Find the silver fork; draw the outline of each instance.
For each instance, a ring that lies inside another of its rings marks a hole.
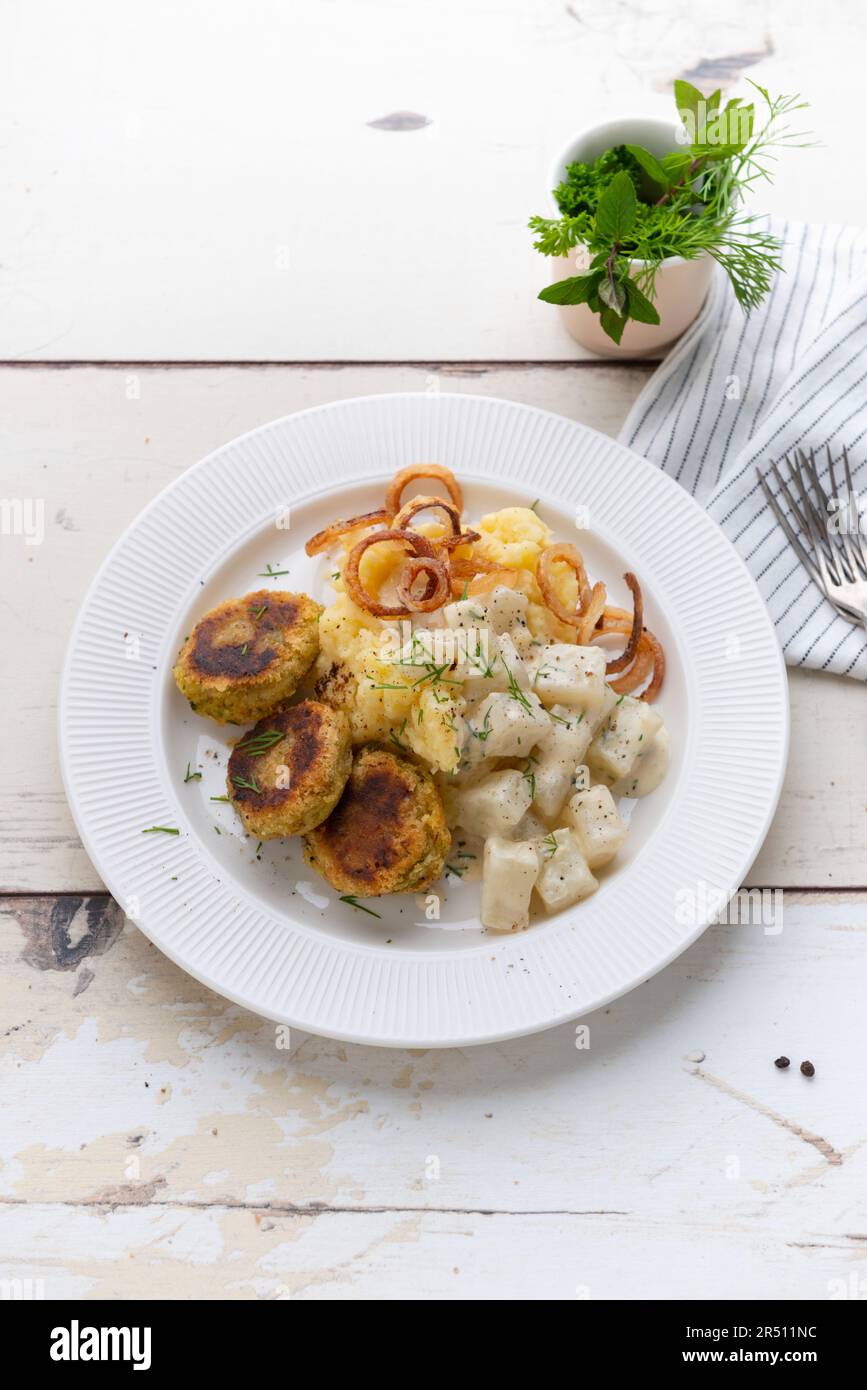
[[[838,489],[831,448],[827,445],[828,471],[832,497],[827,494],[819,479],[814,451],[795,450],[796,463],[786,454],[789,478],[785,480],[775,462],[764,475],[757,466],[756,473],[770,507],[801,562],[837,612],[849,622],[867,627],[867,545],[861,531],[860,517],[846,449],[842,452],[847,490],[844,505]],[[775,496],[767,480],[771,474],[779,487]],[[788,517],[780,504],[781,497],[790,511]],[[796,486],[799,499],[793,495]]]

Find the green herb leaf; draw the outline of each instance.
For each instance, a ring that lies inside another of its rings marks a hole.
[[[599,297],[604,304],[622,316],[626,310],[627,300],[627,294],[625,289],[612,275],[601,282],[599,288]]]
[[[553,283],[539,293],[538,298],[546,302],[561,305],[583,304],[596,287],[600,278],[598,274],[588,272]]]
[[[596,214],[595,225],[597,233],[604,238],[615,243],[620,243],[631,229],[636,219],[638,205],[634,185],[628,173],[622,169],[610,182],[600,197]]]
[[[663,157],[661,161],[662,167],[667,176],[669,187],[683,181],[692,163],[692,156],[685,152],[673,152]]]
[[[605,332],[616,344],[620,344],[626,323],[626,319],[608,306],[602,308],[600,316],[601,326]]]
[[[674,83],[674,91],[676,107],[682,119],[686,116],[684,123],[688,129],[697,130],[703,103],[706,108],[707,103],[703,95],[694,85],[683,79],[676,79]]]
[[[625,282],[628,306],[628,316],[636,321],[655,325],[660,323],[660,317],[655,307],[639,288],[634,280],[630,279]]]
[[[626,148],[653,181],[663,190],[668,190],[670,183],[670,179],[665,167],[651,152],[638,145],[627,145]]]

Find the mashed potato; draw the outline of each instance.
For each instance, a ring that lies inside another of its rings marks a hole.
[[[324,611],[320,624],[320,654],[314,669],[317,696],[346,711],[350,719],[353,743],[378,742],[419,755],[435,771],[452,772],[459,760],[464,736],[459,717],[462,707],[457,686],[450,684],[448,674],[422,651],[405,650],[401,659],[400,645],[404,635],[395,624],[388,624],[359,609],[344,592]]]

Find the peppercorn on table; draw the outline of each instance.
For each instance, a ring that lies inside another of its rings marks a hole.
[[[289,18],[269,4],[246,11],[241,43],[231,12],[181,15],[157,4],[132,57],[110,6],[99,0],[87,39],[61,15],[35,89],[41,5],[20,16],[11,100],[43,114],[13,134],[1,352],[3,530],[0,553],[7,658],[0,687],[7,739],[0,799],[0,1071],[5,1119],[0,1160],[0,1282],[16,1296],[220,1299],[862,1297],[867,1272],[865,1072],[862,985],[867,958],[867,758],[862,687],[821,673],[791,672],[792,748],[782,802],[746,886],[763,890],[651,981],[588,1018],[535,1036],[468,1050],[389,1052],[288,1032],[208,992],[154,949],[109,897],[77,838],[61,786],[55,742],[57,681],[72,620],[95,569],[127,523],[190,463],[247,429],[290,411],[354,395],[394,391],[469,392],[529,402],[615,435],[654,364],[590,360],[563,332],[554,310],[533,298],[546,279],[524,225],[543,205],[549,162],[572,128],[628,107],[659,111],[674,76],[727,87],[744,77],[810,95],[827,152],[816,166],[824,217],[859,221],[867,195],[833,174],[858,91],[846,63],[846,5],[775,7],[760,17],[741,1],[706,24],[667,5],[652,14],[502,0],[492,9],[365,6],[315,4]],[[797,170],[782,172],[773,199],[794,216],[815,216],[815,183],[801,188]],[[225,80],[257,58],[225,112],[198,85],[208,67]],[[292,101],[309,102],[303,126],[272,95],[287,54]],[[39,503],[43,534],[16,529],[14,499]],[[837,50],[834,73],[816,70],[816,53]],[[71,99],[73,141],[52,82]]]

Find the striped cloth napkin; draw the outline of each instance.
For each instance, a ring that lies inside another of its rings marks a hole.
[[[867,633],[839,618],[801,565],[769,508],[756,479],[754,464],[778,461],[794,446],[816,449],[822,479],[827,487],[826,443],[837,460],[846,445],[858,496],[867,486],[867,233],[854,228],[770,221],[771,229],[784,240],[784,274],[778,274],[766,303],[747,317],[738,307],[726,276],[718,271],[702,313],[649,380],[627,418],[619,439],[675,478],[708,510],[746,562],[773,617],[787,663],[867,679]]]

